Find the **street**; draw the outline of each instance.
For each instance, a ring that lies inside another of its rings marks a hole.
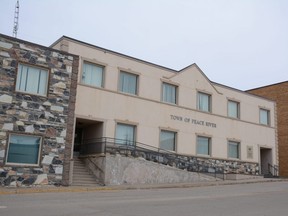
[[[214,186],[187,188],[181,188],[134,190],[112,190],[91,192],[47,193],[24,194],[0,195],[0,216],[7,216],[83,216],[159,216],[207,216],[211,215],[216,216],[287,216],[288,208],[288,182],[270,182],[266,183],[242,184],[236,185]]]

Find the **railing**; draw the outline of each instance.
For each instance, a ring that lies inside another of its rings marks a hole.
[[[137,142],[118,139],[103,137],[101,138],[84,140],[80,150],[80,155],[84,155],[107,154],[105,153],[115,154],[117,153],[121,155],[136,157],[141,157],[147,160],[166,165],[189,171],[194,172],[204,173],[210,176],[217,178],[224,179],[224,167],[215,165],[214,166],[204,161],[198,161],[197,157],[181,155],[174,152],[158,148],[152,146]]]
[[[271,165],[269,162],[268,165],[268,170],[269,174],[273,176],[274,177],[278,177],[279,175],[279,169],[277,165]]]

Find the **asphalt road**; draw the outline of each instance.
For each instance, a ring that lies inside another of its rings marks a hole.
[[[0,216],[85,216],[188,216],[207,216],[211,215],[216,216],[288,216],[288,182],[270,182],[268,183],[260,183],[250,184],[232,185],[174,189],[132,190],[82,192],[57,193],[18,194],[8,195],[0,195]]]

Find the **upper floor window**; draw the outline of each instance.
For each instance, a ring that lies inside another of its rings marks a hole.
[[[164,102],[173,103],[171,104],[176,104],[177,102],[177,86],[171,84],[165,83],[163,83],[162,86],[162,101]]]
[[[137,95],[137,91],[138,87],[137,88],[138,80],[138,75],[133,74],[121,71],[120,72],[120,80],[119,91],[126,93],[133,94],[133,95]]]
[[[118,144],[131,145],[135,145],[135,139],[136,141],[135,132],[135,126],[133,125],[131,125],[119,123],[117,124],[116,133],[116,143]]]
[[[48,70],[28,65],[20,64],[19,62],[18,67],[16,85],[16,91],[25,92],[33,94],[35,94],[43,96],[47,96],[48,80],[49,75]]]
[[[270,125],[270,111],[265,109],[260,108],[260,124],[266,125]]]
[[[197,101],[198,106],[198,110],[200,110],[206,112],[211,112],[211,95],[205,93],[199,92],[198,93],[198,103]]]
[[[103,87],[103,81],[104,67],[99,65],[97,65],[92,63],[84,62],[83,65],[82,79],[82,83],[93,86],[98,87]]]
[[[230,158],[234,158],[239,159],[240,157],[240,143],[238,142],[232,141],[228,141],[228,157]]]
[[[211,138],[209,137],[197,136],[197,154],[205,155],[210,156],[211,154]]]
[[[41,145],[42,138],[38,136],[12,134],[11,134],[10,133],[7,151],[6,164],[19,164],[34,165],[39,165]]]
[[[176,132],[169,131],[163,130],[162,130],[160,134],[160,148],[163,149],[172,151],[176,151]]]
[[[228,101],[228,116],[234,118],[240,118],[240,103],[235,101],[229,100]]]

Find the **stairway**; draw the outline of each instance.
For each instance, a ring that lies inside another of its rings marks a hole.
[[[76,157],[72,160],[74,160],[73,174],[72,185],[75,186],[101,186],[93,174],[90,174],[88,168],[86,168],[84,161]]]

